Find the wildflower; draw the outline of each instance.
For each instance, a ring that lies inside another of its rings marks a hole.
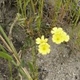
[[[38,48],[39,53],[41,53],[43,55],[49,54],[50,52],[50,45],[47,43],[43,43],[39,45]]]
[[[42,34],[41,38],[37,38],[36,40],[36,44],[38,44],[38,49],[39,53],[41,53],[43,55],[49,54],[50,52],[50,45],[47,43],[48,39],[46,37],[45,39],[43,35]]]
[[[62,28],[58,28],[56,27],[52,29],[51,33],[53,34],[52,37],[52,41],[56,43],[57,44],[59,44],[65,41],[66,42],[70,41],[69,40],[69,35],[67,35],[67,34]]]
[[[42,34],[41,38],[37,38],[36,40],[36,44],[46,43],[48,40],[46,37],[45,39],[43,35]]]

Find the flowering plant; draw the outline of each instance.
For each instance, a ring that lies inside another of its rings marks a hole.
[[[38,47],[39,54],[40,52],[42,55],[46,55],[46,54],[50,53],[50,45],[47,43],[48,39],[46,37],[45,39],[43,35],[42,34],[41,38],[37,38],[36,40],[36,44],[40,45]]]
[[[51,31],[52,37],[52,41],[57,44],[61,44],[63,42],[68,42],[70,38],[68,34],[61,28],[59,27],[60,28],[54,27]],[[48,42],[48,39],[43,37],[45,36],[43,34],[40,39],[39,36],[36,40],[36,44],[38,44],[38,49],[39,53],[43,54],[41,55],[45,55],[49,53],[50,53],[50,45],[46,42]]]

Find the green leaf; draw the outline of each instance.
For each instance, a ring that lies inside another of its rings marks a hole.
[[[29,66],[31,72],[35,71],[34,70],[34,67],[32,62],[28,62],[28,66]]]
[[[12,55],[11,57],[8,53],[1,51],[0,52],[0,57],[1,57],[8,60],[13,60]]]
[[[3,52],[7,52],[6,51],[2,45],[0,43],[0,48]]]

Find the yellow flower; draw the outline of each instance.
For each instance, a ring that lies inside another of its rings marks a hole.
[[[52,41],[56,43],[57,44],[59,44],[63,42],[64,40],[63,36],[62,38],[63,35],[55,34],[52,36]]]
[[[47,43],[43,43],[39,45],[38,48],[39,53],[41,53],[43,55],[49,54],[50,52],[50,45]]]
[[[36,40],[36,44],[46,43],[48,40],[46,37],[45,39],[43,35],[42,34],[41,38],[37,38]]]
[[[52,41],[56,43],[56,44],[60,44],[65,41],[66,42],[70,41],[69,40],[69,34],[68,36],[66,32],[63,32],[65,31],[61,28],[58,28],[56,27],[52,29],[51,33],[53,34],[52,37]]]

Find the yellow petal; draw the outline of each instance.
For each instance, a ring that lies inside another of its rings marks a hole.
[[[54,34],[54,31],[58,30],[57,29],[57,27],[55,27],[51,30],[51,34]]]
[[[42,35],[41,38],[41,40],[44,40],[44,35]]]
[[[65,39],[65,42],[68,42],[70,38],[68,34]]]
[[[37,38],[36,40],[36,44],[40,44],[41,41],[40,38]]]

